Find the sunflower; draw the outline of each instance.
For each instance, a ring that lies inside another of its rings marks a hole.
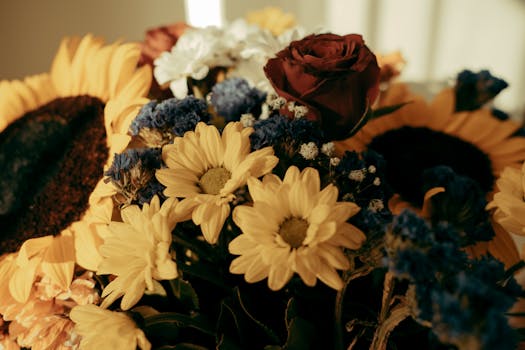
[[[104,168],[111,164],[112,155],[122,151],[131,139],[126,135],[130,122],[142,105],[148,101],[145,97],[151,84],[151,67],[136,68],[140,53],[140,45],[116,43],[106,46],[101,39],[88,35],[83,38],[67,38],[62,41],[49,72],[19,80],[0,82],[0,165],[3,177],[0,183],[0,225],[4,236],[0,244],[0,253],[17,251],[25,240],[42,237],[46,239],[30,244],[30,249],[16,255],[16,269],[33,269],[23,278],[9,278],[9,289],[19,297],[27,297],[27,288],[38,273],[47,273],[65,289],[71,282],[74,261],[52,236],[67,237],[68,250],[73,236],[79,252],[77,262],[88,268],[96,267],[97,259],[82,255],[83,246],[78,243],[100,241],[101,228],[110,220],[113,211],[112,198],[115,189],[102,181]],[[43,267],[47,261],[52,269]],[[22,275],[14,272],[13,277]]]
[[[76,306],[71,312],[70,317],[75,324],[75,332],[81,336],[80,349],[111,349],[134,350],[138,348],[145,350],[151,349],[151,345],[142,330],[138,328],[135,322],[123,312],[115,312],[104,309],[92,304]]]
[[[178,208],[181,216],[188,216],[192,218],[195,224],[200,225],[203,235],[207,242],[213,244],[217,242],[221,230],[227,217],[230,213],[230,203],[235,197],[234,191],[244,185],[250,176],[259,177],[270,172],[278,162],[278,158],[274,156],[273,147],[266,147],[250,153],[250,142],[249,135],[253,132],[253,128],[243,128],[240,122],[232,122],[227,124],[222,133],[222,138],[216,127],[199,122],[196,127],[195,131],[186,132],[183,137],[176,137],[173,144],[164,146],[162,157],[168,168],[157,170],[156,175],[159,182],[167,187],[163,193],[168,197],[177,197],[184,198]]]
[[[487,205],[487,209],[494,210],[493,218],[509,232],[519,235],[525,236],[525,187],[525,162],[521,169],[510,167],[505,168],[496,182],[496,186],[498,190],[495,194],[491,202]]]
[[[455,99],[453,89],[445,89],[429,103],[422,97],[411,93],[405,84],[393,84],[379,100],[379,106],[389,106],[409,102],[401,108],[390,114],[370,121],[354,136],[337,144],[337,148],[340,153],[349,150],[361,151],[367,149],[373,149],[382,154],[390,165],[386,172],[387,180],[397,194],[394,198],[397,205],[401,201],[407,202],[405,206],[421,208],[424,201],[441,192],[441,188],[434,189],[429,193],[423,193],[422,176],[425,169],[443,165],[450,167],[457,173],[475,180],[490,200],[496,178],[506,166],[518,167],[525,158],[525,138],[513,136],[520,126],[511,120],[501,121],[492,116],[489,110],[481,109],[473,111],[455,112]],[[496,235],[488,244],[489,251],[508,265],[519,261],[519,255],[510,236],[495,223],[494,228]],[[475,255],[483,253],[488,248],[485,241],[472,248]]]
[[[312,168],[306,168],[301,173],[297,167],[291,166],[287,171],[282,181],[275,175],[266,175],[261,182],[253,177],[248,180],[249,192],[254,201],[253,206],[240,205],[235,208],[233,214],[233,220],[243,233],[230,242],[229,249],[230,253],[241,256],[233,260],[230,267],[230,272],[236,274],[244,274],[246,282],[253,283],[268,278],[268,285],[271,290],[280,290],[290,279],[296,271],[307,286],[315,286],[317,278],[336,290],[342,289],[343,283],[336,269],[348,269],[350,264],[341,248],[358,249],[365,239],[365,234],[346,221],[361,209],[353,202],[337,202],[338,189],[330,184],[321,191],[319,172]]]

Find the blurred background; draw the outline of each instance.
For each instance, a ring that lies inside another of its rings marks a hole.
[[[401,78],[408,81],[441,83],[454,78],[459,71],[466,68],[475,71],[488,68],[493,74],[506,80],[511,85],[498,96],[495,104],[520,119],[525,113],[525,0],[328,0],[324,1],[278,0],[93,0],[88,1],[54,0],[0,0],[0,79],[13,79],[47,71],[61,38],[67,35],[83,35],[89,33],[104,37],[109,42],[119,39],[130,41],[142,41],[145,31],[150,28],[185,20],[194,25],[226,23],[267,6],[277,6],[295,15],[298,24],[312,30],[320,26],[338,34],[357,33],[362,34],[369,47],[377,53],[385,54],[399,50],[407,62]]]

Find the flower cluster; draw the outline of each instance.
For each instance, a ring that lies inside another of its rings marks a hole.
[[[11,82],[0,81],[0,230],[0,348],[13,349],[307,349],[513,349],[524,344],[522,257],[513,238],[525,234],[525,134],[521,126],[488,105],[508,84],[487,72],[461,71],[455,84],[428,101],[399,81],[404,60],[399,54],[376,57],[359,34],[339,35],[296,28],[293,16],[272,7],[220,28],[193,28],[181,23],[148,30],[144,44],[106,44],[90,35],[80,41],[65,39],[49,73]]]

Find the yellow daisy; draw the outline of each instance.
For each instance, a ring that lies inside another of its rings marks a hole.
[[[276,175],[266,175],[261,182],[253,177],[248,180],[248,188],[253,201],[253,206],[242,205],[234,208],[233,219],[243,232],[229,243],[229,252],[240,256],[233,260],[230,267],[230,272],[236,274],[244,274],[247,282],[254,283],[268,277],[269,289],[279,290],[290,280],[294,272],[298,273],[306,285],[314,287],[317,278],[329,286],[338,290],[342,288],[343,283],[336,269],[347,269],[351,266],[341,248],[358,249],[365,239],[365,234],[346,221],[361,209],[354,203],[346,202],[337,202],[338,190],[331,184],[320,191],[320,179],[317,170],[308,167],[301,172],[294,165],[287,170],[283,182]]]
[[[151,349],[151,345],[147,339],[143,331],[139,329],[133,320],[124,313],[110,311],[91,304],[87,305],[76,306],[70,313],[70,317],[75,323],[75,331],[82,337],[80,343],[80,349],[106,349],[135,350],[137,347],[143,350],[147,350]]]
[[[429,104],[423,97],[413,94],[404,84],[394,84],[381,97],[379,106],[389,106],[407,102],[409,103],[391,114],[371,120],[355,135],[349,139],[339,142],[336,147],[340,153],[349,150],[361,151],[368,149],[379,151],[391,165],[386,172],[387,179],[397,195],[393,198],[396,206],[400,208],[400,201],[408,202],[405,206],[422,207],[426,193],[422,193],[421,178],[422,170],[439,165],[448,165],[458,174],[471,177],[477,181],[490,199],[495,179],[506,166],[519,167],[525,158],[525,138],[512,136],[521,126],[512,120],[501,121],[491,115],[489,110],[482,109],[474,111],[455,112],[455,97],[453,89],[446,89],[439,94]],[[488,248],[491,253],[509,265],[519,261],[519,256],[510,236],[495,225],[496,236],[490,243],[483,242],[472,248],[475,255],[484,253]],[[426,194],[427,199],[438,192]],[[412,164],[418,164],[415,169]]]
[[[487,210],[493,210],[493,218],[509,232],[520,235],[525,235],[525,175],[525,162],[521,169],[522,170],[510,167],[505,168],[496,182],[496,186],[498,190],[494,195],[492,200],[487,206]]]
[[[17,258],[17,269],[36,269],[35,265],[46,262],[54,264],[50,276],[65,286],[71,282],[72,266],[69,255],[63,266],[61,257],[54,254],[65,250],[49,246],[53,235],[82,236],[75,244],[80,258],[78,262],[88,268],[96,267],[97,258],[89,258],[81,253],[85,247],[77,243],[100,241],[101,228],[109,222],[113,209],[111,197],[115,191],[102,181],[104,168],[111,164],[112,155],[125,149],[130,139],[127,133],[130,122],[144,103],[151,83],[151,68],[147,66],[137,68],[140,51],[140,45],[117,43],[105,46],[101,39],[89,35],[82,38],[66,38],[61,43],[49,73],[12,81],[0,81],[0,131],[10,139],[35,141],[18,143],[27,146],[28,153],[21,156],[34,162],[21,171],[12,170],[9,177],[3,172],[2,194],[13,186],[9,196],[2,196],[0,206],[4,220],[0,222],[4,236],[0,244],[0,253],[11,252],[19,249],[22,242],[32,238],[49,236],[39,248],[31,248],[28,254],[21,252]],[[25,278],[9,279],[10,290],[19,298],[27,296],[26,287],[32,284],[32,273]],[[48,177],[40,190],[34,189],[35,178],[46,172],[55,176]],[[49,158],[58,159],[55,168],[47,168]],[[4,169],[17,164],[16,159],[10,163],[3,161]],[[8,180],[16,179],[25,176],[13,185]],[[38,163],[39,156],[43,158],[47,164]],[[38,154],[40,147],[46,149]]]
[[[287,30],[292,28],[296,25],[296,21],[294,15],[289,13],[284,13],[281,8],[275,7],[270,6],[258,11],[253,11],[247,14],[246,17],[247,22],[257,25],[261,28],[269,30],[273,34],[277,36],[281,34]]]
[[[230,203],[235,197],[234,192],[240,187],[244,185],[250,176],[259,177],[270,172],[278,162],[278,158],[274,156],[273,147],[266,147],[251,153],[249,135],[253,132],[253,128],[245,128],[238,122],[232,122],[226,125],[222,133],[222,138],[216,127],[200,122],[194,131],[188,132],[182,137],[175,138],[174,144],[164,146],[162,157],[168,168],[157,170],[156,176],[160,183],[166,186],[164,194],[169,197],[179,197],[184,199],[178,208],[181,214],[192,218],[195,224],[200,225],[204,238],[211,244],[216,243],[224,223],[230,212]]]
[[[144,204],[142,210],[136,205],[128,206],[121,210],[122,222],[110,222],[109,227],[110,235],[104,239],[104,244],[99,248],[103,259],[98,268],[97,274],[110,274],[118,276],[103,289],[102,297],[106,297],[100,306],[104,308],[109,306],[118,298],[122,296],[121,309],[128,310],[138,302],[146,290],[152,291],[155,289],[154,280],[164,280],[173,279],[178,276],[177,267],[170,255],[170,249],[172,237],[171,233],[176,224],[175,207],[178,202],[176,198],[171,198],[165,201],[161,208],[159,199],[156,195],[149,204]]]

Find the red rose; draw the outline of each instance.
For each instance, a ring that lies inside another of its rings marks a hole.
[[[290,101],[295,101],[308,107],[309,111],[307,118],[318,122],[328,139],[343,139],[361,119],[366,112],[368,106],[372,105],[379,92],[379,76],[380,71],[375,56],[365,45],[361,36],[353,34],[342,36],[332,34],[309,35],[301,40],[294,41],[286,48],[278,53],[276,58],[270,59],[264,68],[267,77],[278,94]]]
[[[189,26],[186,23],[181,22],[170,25],[158,27],[147,31],[144,42],[142,44],[141,57],[138,65],[148,64],[152,65],[153,61],[164,51],[170,51],[171,49],[176,43],[179,38]]]

